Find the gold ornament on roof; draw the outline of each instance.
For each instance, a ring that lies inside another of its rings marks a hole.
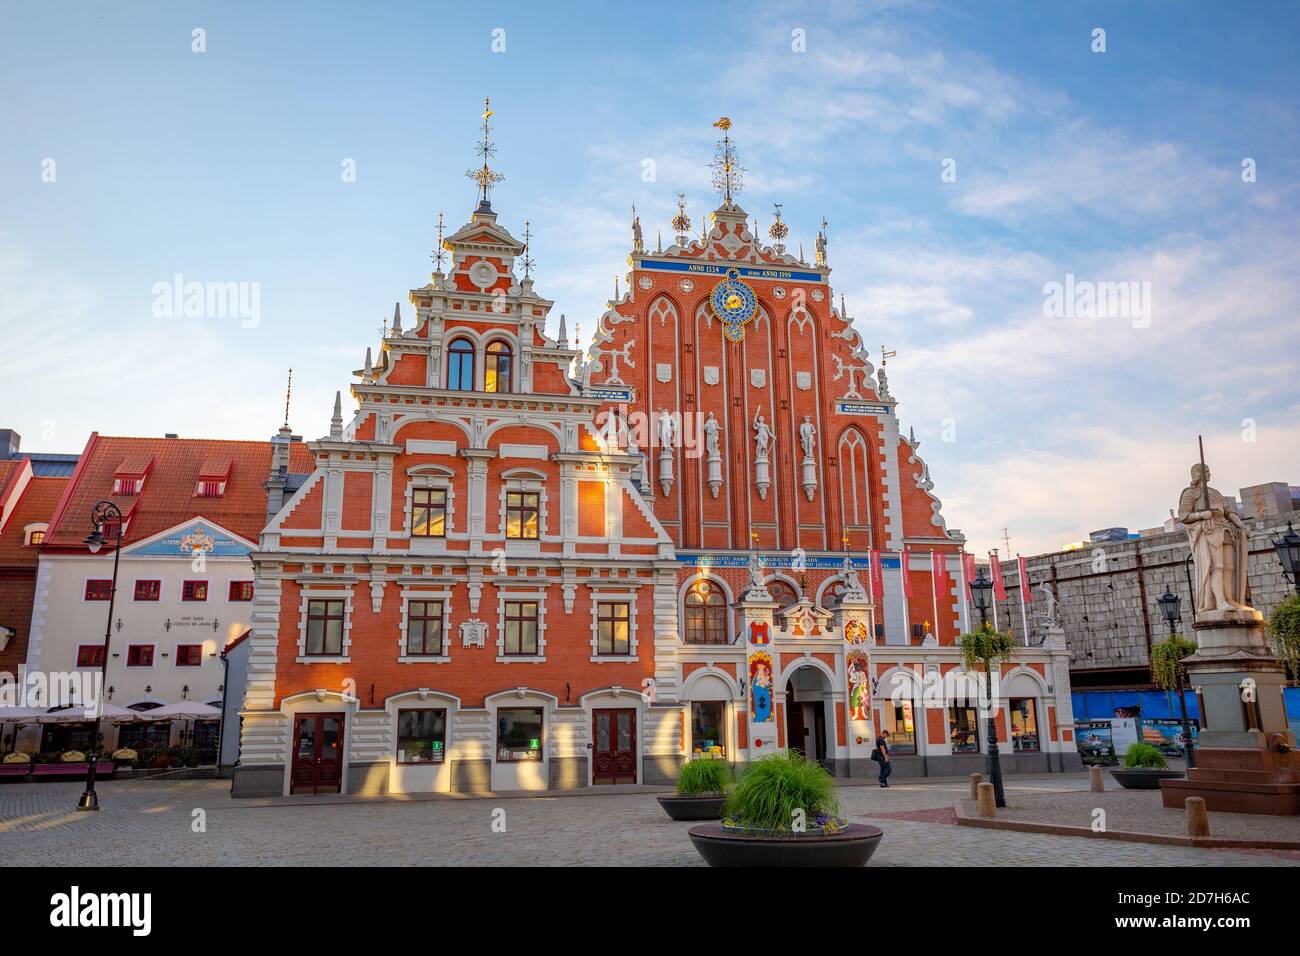
[[[492,188],[504,180],[504,175],[490,168],[489,159],[496,154],[495,144],[490,141],[491,127],[489,121],[494,112],[490,107],[490,99],[485,96],[483,118],[483,140],[475,148],[482,158],[482,168],[468,170],[465,175],[476,183],[480,193],[480,201],[482,205],[489,205],[489,195]]]
[[[775,214],[775,218],[773,223],[768,232],[769,236],[774,240],[775,244],[774,249],[778,255],[783,254],[785,249],[784,242],[789,232],[789,228],[781,219],[782,214],[781,209],[782,204],[778,203],[774,204]]]
[[[684,247],[688,239],[688,234],[692,224],[690,219],[685,210],[686,205],[684,192],[678,194],[678,211],[670,223],[675,232],[675,239],[678,247]]]
[[[730,120],[724,116],[712,125],[723,130],[725,136],[717,144],[714,161],[711,165],[713,175],[712,180],[715,190],[722,194],[724,206],[732,206],[732,197],[741,191],[743,184],[743,168],[737,160],[734,147],[729,138]]]

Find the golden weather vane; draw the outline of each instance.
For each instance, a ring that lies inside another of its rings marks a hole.
[[[480,194],[480,204],[489,205],[489,195],[492,188],[504,180],[504,176],[490,167],[489,159],[496,153],[495,144],[490,141],[491,126],[489,121],[494,112],[490,107],[490,98],[485,96],[483,118],[483,138],[476,151],[482,156],[482,168],[468,170],[465,175],[477,184]]]

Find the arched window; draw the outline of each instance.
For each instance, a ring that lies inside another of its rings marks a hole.
[[[767,583],[767,590],[782,610],[798,602],[801,598],[794,586],[787,582],[779,579]]]
[[[691,644],[724,644],[728,642],[726,597],[719,586],[701,578],[687,590],[685,597],[685,641]]]
[[[457,339],[450,344],[447,357],[447,388],[453,390],[473,390],[475,379],[475,352],[473,343],[467,339]]]
[[[490,343],[486,351],[484,390],[488,392],[505,393],[511,391],[511,372],[512,352],[508,343],[499,340]]]

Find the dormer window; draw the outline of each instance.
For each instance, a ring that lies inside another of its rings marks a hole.
[[[135,496],[140,494],[153,465],[153,457],[148,454],[138,454],[129,456],[118,465],[114,472],[113,494],[123,496]]]
[[[46,523],[35,523],[25,527],[25,545],[32,547],[37,547],[41,545],[45,538],[48,526]]]
[[[473,391],[475,386],[475,346],[470,340],[462,338],[452,342],[448,348],[447,365],[447,389],[452,390]]]
[[[232,462],[229,457],[223,458],[208,458],[202,463],[197,478],[194,492],[194,496],[212,498],[224,496],[230,475]]]
[[[141,481],[137,478],[115,478],[113,493],[116,495],[129,496],[133,496],[139,493]]]
[[[486,352],[484,390],[493,393],[507,393],[511,391],[512,351],[508,343],[497,340],[488,345]]]

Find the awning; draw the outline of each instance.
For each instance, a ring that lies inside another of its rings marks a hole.
[[[196,701],[183,700],[178,702],[143,712],[139,715],[147,719],[219,719],[222,713],[221,709]]]

